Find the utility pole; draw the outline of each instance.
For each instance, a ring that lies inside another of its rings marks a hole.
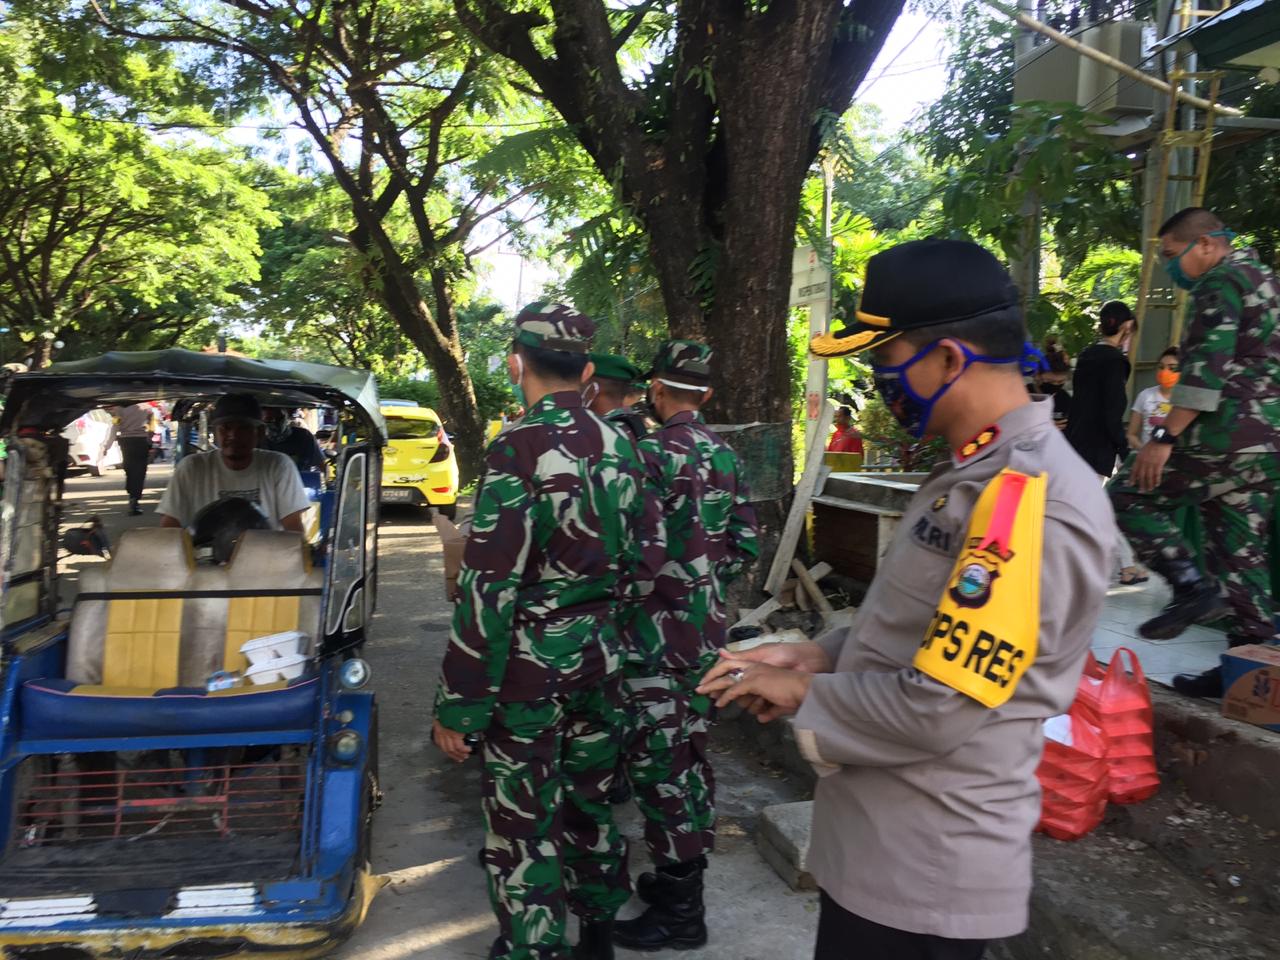
[[[1018,255],[1010,260],[1010,273],[1018,289],[1024,311],[1039,294],[1041,208],[1038,200],[1030,193],[1022,211],[1023,221]],[[1022,62],[1023,57],[1034,52],[1036,33],[1019,23],[1015,28],[1015,62]],[[1019,12],[1031,17],[1036,17],[1037,0],[1018,0],[1017,8]]]
[[[832,205],[834,181],[834,167],[830,158],[824,158],[822,165],[824,181],[823,202],[823,226],[824,250],[818,252],[818,260],[826,265],[826,288],[824,297],[808,303],[810,337],[827,332],[830,324],[833,298],[831,262],[833,258],[832,229]],[[806,406],[806,422],[805,445],[806,452],[812,449],[814,443],[825,444],[826,438],[815,435],[826,399],[828,376],[828,363],[824,360],[816,360],[811,357],[809,361],[805,396]]]

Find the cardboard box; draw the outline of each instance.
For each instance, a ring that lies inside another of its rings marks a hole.
[[[1224,692],[1222,710],[1224,716],[1280,732],[1280,645],[1248,645],[1230,649],[1221,656]]]
[[[458,579],[469,528],[469,521],[464,521],[460,527],[436,512],[433,519],[436,529],[441,539],[444,554],[446,599],[452,602],[456,600],[458,595]]]

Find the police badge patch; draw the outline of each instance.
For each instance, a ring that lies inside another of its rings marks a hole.
[[[981,608],[989,600],[994,582],[1000,575],[997,558],[985,557],[978,553],[970,552],[959,566],[959,570],[949,589],[949,596],[958,606],[971,609]]]

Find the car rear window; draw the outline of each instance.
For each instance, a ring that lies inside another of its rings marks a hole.
[[[414,419],[390,416],[385,416],[389,440],[416,439],[434,439],[440,428],[436,421],[428,419]]]

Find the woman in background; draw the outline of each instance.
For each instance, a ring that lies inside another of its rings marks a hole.
[[[1120,301],[1112,301],[1103,305],[1099,314],[1099,340],[1079,354],[1073,379],[1073,397],[1070,418],[1064,433],[1067,440],[1104,482],[1115,472],[1118,462],[1129,452],[1126,434],[1127,384],[1131,368],[1127,355],[1129,344],[1136,330],[1136,321],[1129,307]],[[1148,579],[1135,563],[1131,548],[1123,536],[1116,541],[1121,583],[1126,585],[1144,582]]]

